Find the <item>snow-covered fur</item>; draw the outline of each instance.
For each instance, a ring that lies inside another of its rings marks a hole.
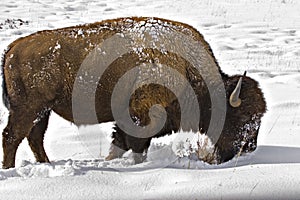
[[[227,100],[234,89],[240,76],[229,77],[221,71],[210,47],[199,32],[189,25],[164,19],[139,17],[141,18],[120,18],[84,25],[53,30],[41,31],[19,39],[12,43],[5,55],[3,68],[4,80],[4,97],[9,105],[9,122],[3,133],[3,148],[4,152],[3,167],[7,168],[14,167],[16,151],[21,141],[26,137],[38,162],[49,162],[43,146],[43,138],[47,125],[50,111],[54,111],[67,120],[80,124],[90,124],[95,123],[90,115],[90,110],[82,110],[80,119],[74,120],[72,106],[73,88],[78,71],[85,58],[102,42],[112,36],[130,30],[139,31],[146,25],[150,25],[157,34],[164,29],[178,32],[198,41],[216,68],[221,76],[226,90]],[[114,121],[111,105],[111,97],[115,86],[119,80],[127,71],[146,62],[151,63],[154,68],[163,63],[173,68],[186,78],[196,93],[201,111],[201,116],[198,128],[205,132],[209,127],[211,103],[209,92],[201,75],[188,61],[172,52],[163,52],[153,49],[145,49],[129,52],[116,59],[107,69],[99,81],[95,93],[95,109],[99,124],[103,122]],[[266,109],[264,98],[262,93],[258,86],[257,82],[248,77],[244,77],[241,94],[242,104],[239,108],[232,108],[228,103],[225,125],[220,138],[216,145],[220,163],[232,158],[242,146],[244,151],[251,151],[255,149],[257,136],[261,118]],[[176,95],[162,86],[155,84],[147,84],[134,91],[130,99],[129,111],[132,118],[139,127],[149,124],[149,109],[156,104],[160,104],[167,112],[167,121],[162,130],[155,135],[148,138],[140,138],[129,136],[117,126],[113,135],[113,144],[124,150],[132,149],[135,153],[141,153],[148,149],[152,137],[158,137],[176,131],[180,128],[180,106]],[[86,88],[87,93],[74,94],[82,102],[91,97],[87,94],[90,88]],[[208,70],[208,76],[213,81],[217,76]],[[113,150],[109,158],[116,157]],[[124,99],[120,98],[118,104],[124,103]],[[133,86],[123,85],[124,89]],[[255,123],[247,128],[247,124]],[[158,118],[160,113],[154,113]],[[195,127],[186,127],[187,130]],[[240,144],[246,141],[246,145]],[[173,84],[180,84],[175,81]],[[191,97],[187,96],[186,101]]]

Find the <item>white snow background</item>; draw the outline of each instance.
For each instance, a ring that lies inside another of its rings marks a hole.
[[[150,1],[138,0],[94,0],[90,1],[76,0],[24,0],[20,1],[2,0],[0,4],[0,52],[4,51],[8,44],[21,36],[25,36],[39,30],[58,28],[124,16],[155,16],[179,21],[192,25],[202,33],[211,46],[223,71],[231,75],[241,74],[247,69],[248,75],[259,81],[267,101],[268,111],[264,116],[258,139],[258,149],[253,153],[241,156],[218,166],[210,166],[200,161],[184,158],[174,161],[175,156],[170,144],[173,136],[153,141],[150,148],[150,152],[161,148],[159,155],[153,153],[146,162],[139,165],[133,165],[128,152],[127,157],[108,162],[103,160],[108,152],[112,123],[80,128],[87,135],[79,134],[77,127],[52,113],[44,144],[52,164],[41,164],[36,163],[25,139],[17,151],[16,168],[7,170],[0,169],[0,199],[146,199],[300,199],[300,138],[300,1],[294,0],[157,0]],[[1,130],[6,126],[8,113],[1,102]],[[21,19],[29,22],[22,25],[16,23],[14,27],[4,22],[8,19]],[[0,162],[3,155],[1,147],[0,152]]]

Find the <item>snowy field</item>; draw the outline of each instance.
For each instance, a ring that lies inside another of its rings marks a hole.
[[[2,0],[0,6],[0,52],[3,52],[7,45],[16,39],[39,30],[52,29],[117,17],[132,16],[155,16],[179,21],[190,24],[200,31],[211,46],[224,72],[231,74],[241,74],[247,69],[248,75],[259,81],[266,98],[268,111],[264,116],[258,139],[258,148],[254,153],[238,157],[229,162],[216,166],[186,158],[177,159],[170,144],[173,136],[153,141],[150,148],[150,155],[147,161],[133,166],[130,151],[125,158],[104,162],[104,158],[108,153],[112,123],[79,128],[52,113],[44,144],[52,164],[40,164],[35,162],[26,140],[21,145],[17,153],[16,168],[7,170],[0,169],[0,199],[300,199],[300,14],[300,1],[292,0],[159,0],[152,1],[136,0],[94,0],[90,1],[76,0],[24,0],[20,1]],[[1,103],[1,130],[5,127],[7,120],[7,111]],[[0,152],[0,161],[2,161],[2,146]],[[154,154],[158,148],[160,153]]]

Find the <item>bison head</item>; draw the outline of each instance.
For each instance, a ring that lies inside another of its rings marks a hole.
[[[257,137],[261,122],[261,118],[266,110],[266,104],[264,99],[263,94],[256,81],[246,76],[246,71],[243,76],[235,76],[229,77],[224,80],[224,84],[226,91],[226,95],[228,99],[227,108],[226,118],[223,130],[216,144],[216,150],[217,162],[220,163],[225,162],[233,158],[237,154],[245,152],[245,153],[255,151],[257,144]]]

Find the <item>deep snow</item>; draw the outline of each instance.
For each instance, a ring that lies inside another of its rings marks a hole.
[[[52,164],[39,164],[35,162],[26,140],[20,146],[17,155],[17,168],[6,170],[0,169],[0,199],[137,199],[298,199],[300,195],[300,117],[300,14],[300,2],[295,0],[231,0],[206,0],[176,1],[168,0],[146,1],[138,0],[110,1],[106,0],[94,1],[69,0],[65,1],[35,0],[12,1],[4,0],[0,6],[0,52],[4,50],[9,43],[18,38],[40,30],[58,28],[111,18],[129,16],[156,16],[180,21],[192,25],[199,30],[210,44],[223,70],[230,74],[241,74],[247,69],[248,75],[259,81],[265,95],[268,107],[268,111],[264,117],[258,140],[259,147],[254,153],[235,158],[231,161],[218,166],[211,166],[199,161],[186,158],[178,159],[172,150],[172,136],[156,140],[151,144],[148,162],[133,166],[130,152],[127,158],[107,162],[103,159],[108,153],[112,123],[85,127],[80,127],[80,131],[73,125],[54,114],[51,117],[44,144]],[[1,105],[2,128],[6,125],[7,111]],[[5,20],[16,19],[13,23]],[[2,159],[2,148],[0,154],[0,162]]]

